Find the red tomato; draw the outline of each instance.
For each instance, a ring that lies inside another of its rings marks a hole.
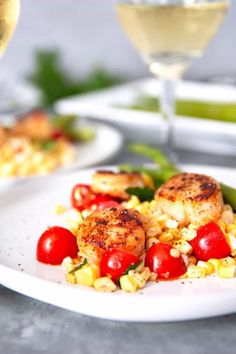
[[[103,210],[109,208],[117,207],[120,206],[120,203],[119,203],[111,197],[107,195],[97,195],[93,201],[93,205],[96,205],[96,210]]]
[[[92,205],[92,201],[95,199],[95,195],[92,191],[90,185],[84,184],[78,184],[73,187],[71,195],[71,202],[72,206],[80,211],[84,211],[83,210],[88,208]]]
[[[197,231],[197,236],[190,242],[193,248],[194,253],[199,260],[206,261],[213,257],[218,259],[226,257],[230,255],[231,251],[229,246],[223,233],[218,225],[213,222],[211,222],[201,227]]]
[[[114,198],[110,197],[112,196],[101,194],[94,194],[91,189],[90,185],[82,184],[76,184],[72,190],[71,196],[71,200],[72,206],[80,211],[82,211],[85,209],[89,209],[93,207],[94,206],[96,206],[95,210],[102,210],[108,208],[116,207],[120,205]]]
[[[112,249],[105,252],[101,260],[100,267],[102,276],[110,276],[114,282],[118,282],[119,279],[128,268],[132,265],[138,265],[140,261],[140,260],[137,256],[132,254],[132,253],[119,249]]]
[[[54,226],[47,229],[41,236],[38,241],[37,245],[36,256],[37,260],[43,263],[55,265],[61,264],[62,260],[66,257],[69,256],[73,258],[77,256],[78,249],[77,245],[76,238],[69,230],[58,226]]]
[[[181,255],[177,253],[177,257],[173,255],[171,250],[178,251],[168,244],[159,242],[148,249],[145,258],[145,266],[149,267],[149,269],[157,274],[159,279],[170,279],[176,278],[182,275],[186,272],[186,268],[185,264]]]

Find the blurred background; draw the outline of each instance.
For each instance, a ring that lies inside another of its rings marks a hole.
[[[149,75],[138,54],[131,45],[117,20],[114,8],[115,0],[96,1],[92,0],[81,1],[69,0],[45,0],[41,1],[29,0],[22,0],[20,21],[14,36],[0,63],[0,73],[6,72],[15,78],[24,78],[34,65],[34,54],[36,50],[57,48],[61,50],[63,63],[71,72],[84,76],[96,65],[100,64],[113,72],[127,74],[130,78],[143,77]],[[235,34],[236,12],[236,2],[231,0],[231,7],[228,15],[219,33],[211,43],[201,59],[195,62],[185,76],[192,79],[206,79],[217,76],[223,79],[225,75],[233,79],[236,75],[236,57]]]

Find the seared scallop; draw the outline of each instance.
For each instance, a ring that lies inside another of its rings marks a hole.
[[[118,198],[122,200],[126,200],[130,197],[125,191],[128,187],[144,187],[144,179],[140,173],[117,172],[109,171],[98,171],[93,174],[91,187],[94,192],[97,193],[107,194],[113,197]]]
[[[117,248],[128,251],[138,256],[141,256],[144,250],[145,240],[144,224],[145,222],[144,218],[138,211],[131,209],[126,209],[122,207],[112,208],[90,214],[80,225],[77,234],[77,241],[80,252],[80,254],[84,256],[90,260],[95,262],[99,261],[104,251],[113,248]]]
[[[167,214],[172,218],[178,221],[181,226],[185,226],[191,223],[198,225],[202,225],[210,221],[218,220],[222,212],[223,204],[223,199],[219,183],[213,178],[202,174],[182,173],[174,176],[160,187],[155,194],[155,199],[157,202],[157,206],[161,209],[163,213]]]

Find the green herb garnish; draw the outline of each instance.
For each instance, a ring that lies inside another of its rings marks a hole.
[[[145,201],[149,201],[153,200],[155,191],[149,188],[145,187],[130,187],[125,190],[127,194],[137,196],[141,202]]]
[[[129,272],[130,271],[135,270],[144,262],[141,261],[137,264],[132,264],[127,268],[128,269],[124,271],[122,275],[123,277],[123,275],[127,275]]]
[[[69,272],[69,274],[72,273],[77,272],[75,271],[79,270],[85,266],[88,262],[86,258],[84,258],[83,262],[75,267],[74,269]]]
[[[41,92],[42,98],[41,106],[46,107],[51,107],[58,100],[62,98],[74,95],[81,94],[91,91],[103,89],[125,81],[120,76],[112,74],[101,66],[98,66],[93,69],[85,79],[78,78],[74,75],[67,72],[62,63],[60,51],[56,49],[51,50],[40,50],[35,53],[35,62],[33,71],[27,76],[28,81],[36,87]]]

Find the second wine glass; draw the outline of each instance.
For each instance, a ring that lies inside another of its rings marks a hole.
[[[157,131],[157,143],[170,157],[174,157],[173,148],[174,120],[175,106],[175,95],[174,84],[175,80],[181,79],[185,71],[193,60],[201,56],[205,48],[220,26],[228,8],[229,3],[228,0],[132,0],[128,1],[119,1],[117,5],[117,12],[119,20],[132,43],[140,53],[144,61],[148,66],[150,71],[161,80],[160,109],[163,119],[164,124],[161,133]]]

